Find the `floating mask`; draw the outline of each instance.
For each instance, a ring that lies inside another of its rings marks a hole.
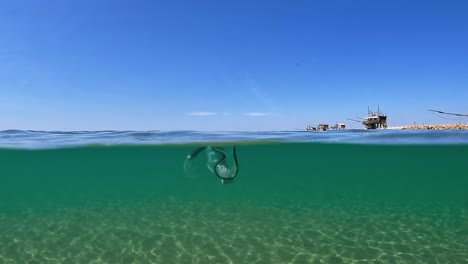
[[[192,160],[200,154],[201,152],[206,151],[207,155],[207,163],[208,169],[212,172],[219,178],[223,184],[233,183],[234,178],[238,175],[238,164],[236,151],[236,147],[234,145],[232,148],[218,147],[214,147],[208,146],[206,147],[200,147],[194,150],[191,154],[187,156],[186,163]]]

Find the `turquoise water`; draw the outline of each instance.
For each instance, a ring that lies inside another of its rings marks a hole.
[[[0,263],[468,263],[468,176],[466,164],[468,156],[467,132],[462,131],[423,132],[381,131],[354,131],[334,133],[299,133],[293,132],[243,133],[163,132],[61,132],[8,131],[0,133],[0,233]],[[232,184],[223,184],[210,169],[207,155],[204,151],[186,167],[186,156],[198,147],[207,145],[228,147],[237,146],[239,173]]]

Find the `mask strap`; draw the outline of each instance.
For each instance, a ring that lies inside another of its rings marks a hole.
[[[208,147],[200,147],[196,149],[193,152],[187,156],[187,159],[191,160],[195,158],[197,156]]]

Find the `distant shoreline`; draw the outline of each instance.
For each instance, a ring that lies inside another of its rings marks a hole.
[[[442,124],[440,125],[411,125],[396,127],[389,127],[389,129],[409,130],[468,130],[468,125],[466,124]]]

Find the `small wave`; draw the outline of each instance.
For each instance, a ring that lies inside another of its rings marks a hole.
[[[142,131],[115,131],[111,130],[99,131],[46,131],[24,130],[8,130],[0,131],[0,147],[7,148],[25,148],[29,149],[97,145],[116,145],[127,144],[134,145],[157,144],[178,144],[212,142],[306,142],[329,143],[376,144],[468,144],[468,131],[458,130],[350,130],[318,132],[286,131],[242,132],[216,131],[212,132],[192,131],[164,131],[160,130]]]

